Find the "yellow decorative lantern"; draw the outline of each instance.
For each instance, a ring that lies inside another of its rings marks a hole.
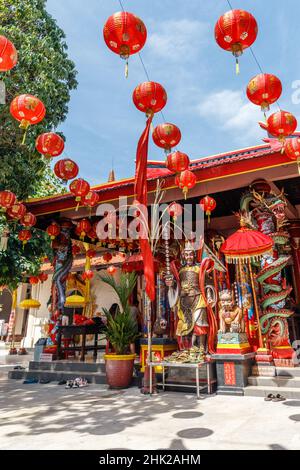
[[[71,295],[66,298],[65,307],[84,307],[86,304],[86,298],[80,295]]]
[[[29,298],[31,299],[26,299],[20,302],[21,303],[17,306],[20,308],[25,310],[26,309],[36,309],[40,308],[41,304],[38,300],[33,299]]]

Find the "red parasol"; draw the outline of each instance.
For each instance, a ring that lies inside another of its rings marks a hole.
[[[229,263],[236,263],[240,261],[244,263],[257,260],[266,253],[272,250],[273,244],[273,240],[268,236],[256,230],[242,226],[236,232],[229,236],[222,246],[221,249]]]

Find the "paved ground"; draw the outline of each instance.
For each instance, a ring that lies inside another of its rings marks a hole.
[[[105,386],[90,386],[84,389],[67,390],[55,384],[40,385],[42,384],[23,385],[20,381],[6,380],[6,370],[0,369],[0,449],[7,449],[189,449],[300,449],[300,401],[291,400],[284,403],[266,403],[261,398],[215,396],[197,401],[194,395],[179,393],[163,393],[151,398],[141,395],[137,388],[119,392],[106,390]]]
[[[195,395],[180,393],[161,393],[151,398],[142,395],[138,389],[134,388],[124,391],[110,391],[104,386],[92,385],[83,389],[68,390],[54,383],[45,385],[38,384],[24,385],[21,381],[7,380],[7,371],[16,365],[27,366],[30,356],[9,356],[0,343],[0,449],[7,449],[194,449],[300,449],[300,401],[290,399],[282,403],[264,402],[262,398],[211,396],[197,402]]]

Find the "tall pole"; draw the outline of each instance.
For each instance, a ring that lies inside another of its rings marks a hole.
[[[264,344],[262,335],[260,322],[258,305],[257,303],[257,299],[254,281],[253,273],[250,259],[248,262],[248,266],[250,277],[251,284],[253,295],[254,308],[256,316],[258,326],[259,344],[259,348],[262,349],[264,348]]]

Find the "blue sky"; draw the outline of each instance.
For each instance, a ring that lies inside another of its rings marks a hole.
[[[161,83],[167,91],[168,103],[163,111],[167,121],[179,126],[182,133],[182,140],[178,148],[194,159],[258,144],[265,135],[256,123],[263,118],[260,110],[246,99],[245,88],[250,78],[260,72],[248,49],[240,60],[241,72],[239,76],[235,75],[234,58],[216,45],[214,38],[214,26],[219,16],[229,9],[226,0],[123,0],[125,10],[135,13],[143,19],[148,31],[148,40],[141,53],[151,80]],[[119,2],[115,0],[47,0],[47,8],[65,32],[70,58],[75,62],[78,72],[79,87],[72,94],[67,121],[60,127],[67,139],[65,155],[75,160],[80,165],[80,176],[87,179],[93,185],[106,181],[113,160],[117,179],[134,175],[136,145],[144,126],[144,115],[136,109],[132,102],[132,92],[137,84],[147,79],[137,55],[131,57],[129,67],[129,79],[124,79],[124,62],[107,48],[103,39],[102,30],[107,17],[120,9]],[[277,74],[283,84],[283,93],[279,102],[282,109],[289,110],[300,120],[299,104],[292,103],[292,83],[300,78],[300,34],[299,21],[300,5],[297,0],[230,0],[234,8],[242,8],[251,12],[258,22],[259,32],[253,48],[265,72]],[[148,159],[159,160],[164,159],[163,151],[150,142]],[[155,117],[154,125],[163,121],[160,114]],[[277,107],[273,105],[272,112],[277,111]]]

